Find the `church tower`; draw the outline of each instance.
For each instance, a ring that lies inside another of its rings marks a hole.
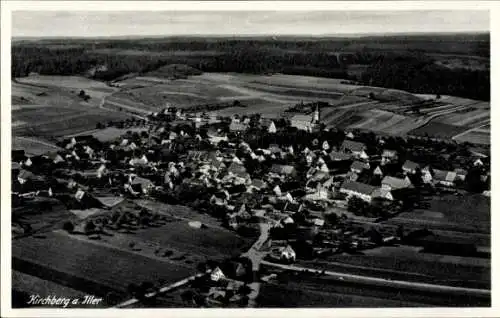
[[[315,110],[313,114],[313,118],[312,119],[313,123],[319,123],[319,102],[316,106]]]

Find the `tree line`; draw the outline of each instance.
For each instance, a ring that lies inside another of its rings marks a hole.
[[[160,51],[148,51],[149,43],[144,47],[138,44],[129,43],[128,49],[141,50],[131,54],[119,54],[113,45],[110,50],[94,50],[84,46],[52,47],[41,44],[17,45],[12,46],[12,77],[28,76],[31,72],[47,75],[85,75],[99,80],[110,81],[130,73],[145,73],[169,64],[185,64],[205,72],[232,72],[262,74],[279,73],[354,80],[353,76],[349,75],[348,66],[354,64],[368,65],[367,69],[361,74],[361,84],[406,90],[416,93],[444,94],[483,100],[490,100],[490,75],[489,70],[452,69],[436,64],[434,59],[426,54],[413,51],[380,52],[376,50],[372,51],[363,48],[349,53],[327,51],[318,46],[310,50],[274,49],[255,41],[222,41],[218,46],[212,45],[219,50],[207,52],[192,50],[193,54],[164,54]],[[213,47],[209,45],[198,45],[193,42],[189,44],[196,49]],[[128,45],[123,44],[116,47],[124,48]],[[100,66],[107,66],[102,69],[95,69]],[[307,49],[312,46],[304,45]]]

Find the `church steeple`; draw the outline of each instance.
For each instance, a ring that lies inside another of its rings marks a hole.
[[[316,106],[313,116],[313,123],[319,123],[319,104],[320,103],[316,104]]]

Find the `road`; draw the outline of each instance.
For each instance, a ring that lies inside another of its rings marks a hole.
[[[328,271],[283,264],[279,264],[266,261],[262,261],[261,264],[272,267],[280,268],[282,269],[301,272],[306,270],[312,273],[320,273],[337,278],[344,283],[351,283],[368,284],[378,286],[390,287],[411,290],[415,290],[433,292],[452,294],[478,296],[487,297],[491,297],[491,291],[484,289],[477,289],[442,285],[413,282],[386,279],[375,277],[356,275],[352,274]]]
[[[263,244],[268,240],[269,236],[270,227],[271,227],[269,223],[260,223],[260,235],[256,242],[254,243],[246,253],[242,254],[243,257],[248,257],[252,263],[252,269],[254,273],[258,273],[263,257],[265,256],[260,250]],[[256,300],[259,294],[261,285],[260,281],[257,280],[249,284],[251,291],[249,295],[248,294],[249,300],[248,307],[256,307]]]
[[[139,115],[137,115],[137,113],[141,113],[147,115],[151,113],[152,112],[144,109],[131,106],[127,105],[114,101],[108,100],[110,99],[105,99],[102,104],[101,108],[105,109],[114,110],[112,109],[107,108],[103,105],[108,104],[110,104],[114,106],[122,108],[130,111],[135,116],[139,118],[144,119],[144,117]]]
[[[147,298],[151,298],[164,293],[171,291],[175,289],[183,286],[187,284],[196,278],[204,275],[206,274],[196,274],[171,284],[165,286],[161,288],[157,291],[149,293],[144,296]],[[124,308],[129,307],[140,302],[141,301],[135,298],[132,298],[113,307],[114,308]]]

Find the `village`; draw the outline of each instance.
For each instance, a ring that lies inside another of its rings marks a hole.
[[[420,230],[383,226],[380,222],[416,208],[425,208],[425,198],[437,194],[467,195],[470,191],[489,197],[490,164],[488,155],[472,154],[465,145],[425,139],[379,136],[370,132],[327,129],[321,123],[320,105],[312,103],[308,112],[277,119],[265,118],[260,115],[226,117],[204,113],[184,112],[171,106],[141,119],[133,118],[125,121],[101,123],[92,134],[74,136],[60,141],[61,151],[29,157],[21,150],[12,150],[12,207],[18,209],[35,201],[41,209],[57,199],[69,209],[81,211],[86,217],[77,222],[65,222],[61,228],[69,232],[83,231],[90,239],[99,240],[104,228],[127,232],[127,227],[152,226],[165,222],[165,216],[142,210],[138,213],[118,214],[109,210],[124,199],[133,201],[145,198],[156,201],[186,206],[217,218],[223,226],[243,236],[258,239],[258,245],[245,254],[251,261],[244,266],[253,268],[253,273],[247,282],[258,280],[259,262],[289,264],[301,259],[312,259],[345,252],[353,252],[391,245],[415,236],[411,234]],[[207,306],[206,299],[241,303],[242,295],[250,295],[252,291],[239,281],[245,275],[238,265],[212,265],[207,271],[212,284],[199,277],[196,282],[207,296],[201,303]],[[35,229],[13,219],[13,234],[28,235]],[[233,278],[224,284],[218,283],[226,268],[231,268]],[[190,222],[193,227],[207,226],[202,222]],[[191,291],[183,296],[196,300]],[[439,245],[443,242],[436,241],[425,244]],[[465,246],[452,246],[459,250]]]

